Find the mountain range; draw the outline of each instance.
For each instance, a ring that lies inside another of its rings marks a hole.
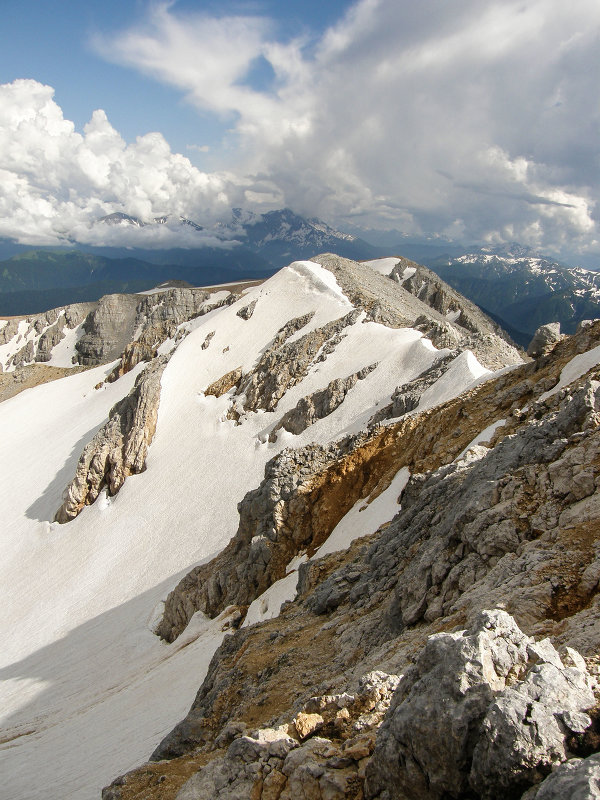
[[[495,323],[427,268],[398,257],[358,262],[329,253],[292,263],[266,280],[212,288],[167,287],[56,308],[41,315],[0,321],[0,434],[3,444],[0,490],[3,530],[0,593],[5,632],[0,658],[2,792],[13,800],[293,800],[307,796],[337,800],[470,800],[591,798],[600,770],[598,630],[600,502],[600,323],[583,324],[573,337],[546,332],[533,360],[525,361]]]

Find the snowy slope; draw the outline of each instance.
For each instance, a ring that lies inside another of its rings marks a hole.
[[[232,306],[220,308],[195,320],[164,371],[157,429],[143,474],[129,477],[117,497],[102,497],[66,526],[51,522],[83,446],[101,425],[111,406],[128,392],[143,364],[111,385],[94,388],[112,368],[108,365],[32,389],[0,405],[0,436],[4,446],[0,478],[0,507],[3,519],[0,600],[7,636],[0,655],[1,698],[0,763],[3,792],[13,800],[30,798],[97,799],[103,786],[144,759],[187,710],[222,634],[223,620],[194,620],[194,628],[168,646],[150,630],[162,600],[191,566],[206,560],[222,549],[238,528],[237,503],[262,480],[265,463],[284,446],[298,447],[312,441],[326,442],[363,427],[379,406],[386,404],[395,388],[419,375],[441,354],[415,329],[393,329],[361,319],[344,331],[347,335],[324,361],[314,364],[304,379],[285,394],[275,411],[248,414],[239,426],[225,417],[231,398],[204,395],[207,386],[237,366],[248,372],[282,326],[292,318],[314,311],[313,319],[296,336],[346,315],[352,308],[330,272],[311,262],[297,262],[247,293]],[[272,443],[267,436],[282,416],[304,396],[376,362],[378,366],[349,392],[341,407],[297,436],[281,431]],[[426,405],[457,393],[487,373],[469,353],[431,390]],[[400,477],[387,497],[367,513],[352,516],[355,535],[363,535],[392,516],[405,475]],[[252,317],[245,321],[236,313],[253,300],[258,300]],[[348,533],[336,532],[343,547]],[[213,330],[209,348],[201,347]]]

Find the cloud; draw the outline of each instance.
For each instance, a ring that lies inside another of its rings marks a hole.
[[[13,88],[10,103],[22,110],[34,105],[36,111],[23,125],[10,179],[2,188],[13,197],[29,192],[39,220],[69,217],[71,206],[91,218],[99,206],[146,216],[167,205],[175,213],[216,215],[228,205],[290,206],[301,213],[321,216],[342,226],[346,220],[367,227],[397,227],[410,234],[457,235],[468,241],[492,242],[516,239],[541,249],[599,251],[600,107],[597,76],[600,72],[600,5],[590,0],[456,0],[451,4],[432,0],[361,0],[317,40],[280,38],[275,21],[258,16],[212,15],[179,11],[175,3],[152,3],[143,25],[95,41],[96,49],[106,58],[172,86],[200,111],[217,115],[229,128],[221,147],[211,147],[211,156],[221,172],[204,174],[170,150],[160,134],[150,134],[127,146],[99,111],[80,138],[42,86]],[[253,67],[262,60],[269,63],[273,78],[262,87],[253,80]],[[0,147],[0,168],[6,169],[5,148]],[[47,230],[56,230],[57,221],[48,221]]]
[[[97,109],[81,134],[75,131],[73,123],[64,119],[60,108],[53,99],[53,89],[32,80],[19,80],[0,86],[0,236],[16,237],[20,241],[36,244],[54,244],[62,238],[73,238],[83,242],[104,243],[127,242],[138,234],[130,226],[110,228],[93,224],[101,217],[117,210],[148,220],[164,215],[193,217],[208,221],[228,216],[231,204],[243,199],[244,185],[225,172],[208,174],[200,171],[184,156],[172,153],[161,133],[149,133],[128,145],[109,122],[104,112]],[[164,246],[183,242],[185,237],[197,244],[202,235],[167,225],[140,234],[151,243]],[[214,234],[206,234],[211,244],[215,243]]]

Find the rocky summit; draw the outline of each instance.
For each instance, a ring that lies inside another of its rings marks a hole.
[[[450,800],[590,800],[600,795],[600,321],[586,321],[569,337],[549,318],[525,354],[478,308],[421,265],[399,258],[360,262],[325,254],[291,264],[264,282],[201,289],[167,288],[140,295],[110,295],[93,304],[62,307],[35,317],[0,320],[2,476],[0,494],[4,532],[0,603],[7,622],[0,663],[3,720],[0,735],[1,790],[12,800]]]

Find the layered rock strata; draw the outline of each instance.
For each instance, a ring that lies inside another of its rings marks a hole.
[[[6,325],[0,328],[0,344],[5,344],[18,335],[20,323],[25,322],[27,326],[20,336],[27,341],[8,361],[5,365],[7,369],[23,367],[34,362],[44,363],[50,361],[52,349],[65,337],[65,329],[70,330],[75,328],[83,322],[93,305],[89,303],[79,303],[57,308],[39,315],[26,318],[22,320],[15,318],[8,320]]]
[[[356,323],[360,315],[360,311],[354,310],[343,317],[314,330],[291,342],[287,341],[292,335],[307,324],[312,315],[292,321],[282,328],[271,345],[262,356],[251,372],[244,376],[237,391],[237,395],[243,395],[242,406],[244,412],[260,410],[273,411],[284,393],[303,379],[311,366],[326,347],[327,343],[338,341],[345,328]]]

